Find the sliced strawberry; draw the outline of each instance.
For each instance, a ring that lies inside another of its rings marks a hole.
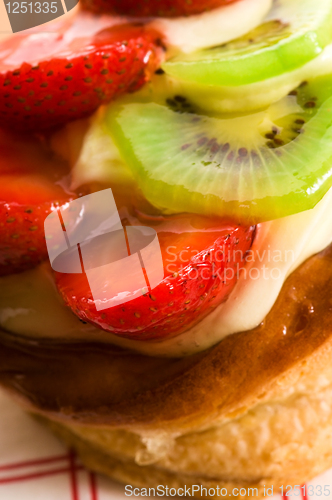
[[[53,158],[47,150],[42,141],[32,136],[16,135],[0,130],[0,272],[0,276],[20,272],[35,266],[47,256],[44,232],[44,221],[47,215],[58,205],[62,205],[77,196],[66,192],[65,188],[68,171],[66,165],[60,161]]]
[[[199,321],[220,303],[226,300],[236,283],[245,262],[246,253],[252,245],[255,228],[238,226],[217,221],[207,221],[196,216],[191,219],[187,229],[183,230],[183,223],[190,219],[173,218],[156,226],[164,262],[164,280],[148,294],[139,297],[127,303],[98,312],[85,274],[68,274],[56,273],[56,282],[59,290],[66,303],[80,319],[91,323],[109,332],[127,338],[138,340],[153,340],[174,337]],[[152,226],[152,220],[147,225]],[[105,282],[109,279],[105,275]]]
[[[141,27],[126,25],[109,27],[112,22],[111,18],[102,18],[85,13],[74,17],[69,24],[67,20],[53,25],[53,31],[46,32],[34,31],[8,38],[0,44],[0,123],[17,127],[25,127],[42,129],[60,124],[89,115],[101,105],[126,92],[133,92],[142,86],[157,68],[161,58],[162,49],[158,45],[159,41],[157,33]]]
[[[137,2],[137,0],[81,0],[81,5],[87,9],[98,13],[105,12],[128,15],[146,17],[150,16],[167,17],[187,16],[200,13],[211,10],[218,7],[232,3],[237,0],[150,0],[146,0],[142,2]]]

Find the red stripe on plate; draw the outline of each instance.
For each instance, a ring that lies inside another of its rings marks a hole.
[[[3,471],[11,470],[28,467],[41,465],[45,465],[62,461],[68,460],[68,454],[64,455],[62,455],[40,459],[36,459],[19,462],[0,466],[0,472]]]
[[[96,477],[94,473],[91,473],[89,474],[90,478],[90,486],[91,496],[91,500],[98,500],[97,491],[97,486]]]
[[[77,477],[76,470],[77,472],[77,467],[75,462],[76,458],[74,452],[70,452],[69,458],[69,462],[70,468],[69,467],[70,480],[72,499],[73,500],[79,500],[78,486]]]
[[[0,479],[0,484],[6,484],[10,483],[26,481],[46,477],[68,473],[72,474],[72,468],[65,467],[67,468],[61,468],[47,471],[28,474]],[[83,470],[83,467],[79,466],[76,466],[75,475],[77,470]],[[73,500],[79,500],[78,497],[74,497]]]
[[[305,485],[302,485],[301,490],[303,500],[309,500],[309,497],[307,491],[307,484],[303,484]]]

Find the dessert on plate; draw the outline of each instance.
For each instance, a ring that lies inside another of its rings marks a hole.
[[[47,32],[38,27],[0,41],[0,384],[22,405],[75,450],[87,466],[124,483],[143,488],[192,488],[195,495],[261,497],[267,487],[280,494],[282,486],[302,484],[332,465],[332,312],[331,305],[332,283],[332,174],[332,0],[265,0],[164,0],[139,4],[130,0],[84,0],[78,12],[49,24]],[[130,288],[136,272],[133,262],[139,263],[143,278],[134,290]],[[158,258],[145,249],[152,245]],[[60,228],[61,242],[54,228]]]

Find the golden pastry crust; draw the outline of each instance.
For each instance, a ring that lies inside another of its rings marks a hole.
[[[77,449],[88,466],[121,481],[140,486],[152,487],[161,484],[176,487],[194,484],[225,487],[257,487],[259,496],[263,494],[263,487],[273,485],[276,492],[281,485],[300,484],[332,465],[332,246],[306,262],[287,279],[276,303],[262,325],[253,330],[230,336],[208,351],[184,359],[164,359],[150,358],[109,346],[61,346],[20,343],[17,338],[2,337],[0,353],[0,381],[36,414],[42,415],[57,434]]]
[[[146,488],[162,485],[170,488],[197,485],[209,488],[227,489],[227,497],[232,496],[234,488],[246,490],[244,497],[264,497],[264,489],[273,487],[274,493],[280,493],[280,486],[302,484],[320,473],[332,465],[332,385],[308,395],[298,392],[282,400],[259,405],[241,417],[202,432],[194,432],[177,437],[161,433],[138,435],[129,431],[84,427],[73,424],[65,425],[43,419],[55,434],[76,449],[85,466],[123,483]]]

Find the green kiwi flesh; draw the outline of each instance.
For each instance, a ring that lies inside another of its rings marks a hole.
[[[188,54],[181,54],[164,63],[163,68],[168,74],[181,80],[214,86],[241,86],[264,80],[293,70],[302,66],[319,55],[325,46],[332,41],[332,0],[321,0],[318,5],[316,0],[278,0],[268,18],[263,24],[243,37],[217,47],[202,50]]]
[[[229,217],[241,221],[255,223],[278,218],[313,208],[332,185],[332,88],[332,76],[328,75],[302,84],[288,95],[268,108],[251,114],[201,114],[184,96],[172,95],[161,102],[152,102],[138,94],[127,97],[110,106],[106,114],[106,122],[124,160],[131,169],[144,195],[151,204],[169,213],[188,212]]]
[[[303,66],[292,71],[258,82],[246,85],[238,86],[215,86],[179,80],[171,76],[160,70],[154,75],[149,83],[147,83],[141,91],[150,96],[151,100],[155,100],[160,101],[160,95],[185,95],[197,108],[211,112],[223,113],[246,112],[264,108],[277,101],[286,95],[293,89],[297,87],[301,82],[312,78],[312,74],[316,77],[329,74],[332,66],[332,44],[329,44],[320,55]]]

